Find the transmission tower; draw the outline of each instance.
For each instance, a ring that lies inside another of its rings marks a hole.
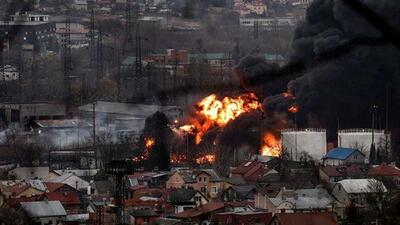
[[[141,77],[142,75],[142,42],[141,44],[142,39],[140,29],[140,25],[141,24],[137,23],[135,41],[135,62],[135,76],[137,77]]]
[[[125,26],[125,43],[131,42],[132,38],[132,23],[131,6],[131,1],[133,0],[126,0],[125,13],[125,21],[126,19]]]
[[[255,18],[254,21],[253,33],[253,37],[254,39],[258,39],[259,35],[259,23],[258,18]]]
[[[97,61],[96,65],[97,65],[96,75],[96,79],[99,80],[102,78],[103,78],[104,73],[103,58],[103,35],[101,30],[99,30],[97,41]]]
[[[90,34],[89,32],[90,38],[89,46],[90,56],[90,67],[94,69],[96,57],[96,48],[95,31],[95,16],[93,8],[91,11],[90,24]]]
[[[67,12],[66,17],[65,25],[64,40],[63,46],[64,52],[63,51],[64,73],[65,97],[68,102],[70,100],[71,88],[70,81],[72,68],[71,61],[71,35],[70,37],[71,29],[70,31],[71,22],[69,12]]]

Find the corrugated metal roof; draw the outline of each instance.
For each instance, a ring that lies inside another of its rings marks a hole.
[[[284,203],[289,203],[293,205],[293,208],[300,209],[323,209],[333,207],[331,206],[332,202],[333,201],[329,198],[324,197],[320,198],[312,197],[307,197],[289,198],[285,198],[277,197],[275,198],[269,198],[272,203],[276,206],[278,206]]]
[[[354,193],[352,194],[363,193],[375,193],[381,191],[382,191],[386,192],[387,190],[383,183],[375,179],[346,179],[338,182],[336,183],[341,185],[344,190],[348,193]]]
[[[344,160],[348,158],[354,151],[358,151],[356,149],[348,148],[335,148],[331,150],[324,156],[324,159],[335,159]]]
[[[20,203],[22,208],[32,217],[38,218],[39,217],[45,217],[66,216],[66,212],[60,201],[37,201],[35,202],[22,202]]]

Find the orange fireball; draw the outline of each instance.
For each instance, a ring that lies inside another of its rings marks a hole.
[[[260,151],[261,155],[264,155],[274,157],[280,157],[281,155],[281,142],[274,134],[267,132],[263,137],[263,146],[262,146]]]
[[[212,128],[217,126],[222,128],[228,123],[238,117],[244,113],[250,112],[254,110],[261,110],[261,104],[258,100],[257,96],[253,93],[249,93],[240,95],[234,98],[229,97],[225,97],[221,100],[217,98],[217,95],[213,94],[206,97],[201,100],[196,106],[197,111],[196,111],[194,116],[191,120],[189,125],[185,125],[178,128],[189,133],[195,134],[195,141],[197,145],[202,141],[202,137],[206,134],[208,130]]]

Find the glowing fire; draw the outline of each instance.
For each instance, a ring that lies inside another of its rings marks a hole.
[[[146,137],[144,140],[146,150],[147,149],[151,149],[155,144],[155,139],[151,137]]]
[[[216,158],[216,156],[212,154],[207,154],[202,156],[201,156],[197,158],[196,159],[196,163],[199,164],[211,163],[215,162]]]
[[[261,110],[261,104],[258,99],[254,93],[250,93],[246,94],[243,94],[234,98],[229,97],[225,97],[220,101],[215,94],[210,95],[201,100],[196,106],[197,106],[196,116],[190,121],[190,125],[185,125],[179,128],[181,130],[186,131],[190,133],[194,133],[196,136],[196,144],[200,143],[203,137],[209,129],[216,126],[220,127],[224,127],[227,123],[237,118],[242,114],[255,110]]]
[[[262,156],[263,155],[274,157],[280,157],[281,155],[281,143],[280,141],[274,134],[270,133],[266,133],[263,137],[263,146],[262,146],[260,151]]]
[[[284,97],[290,99],[295,99],[295,96],[288,90],[287,92],[283,92],[282,95]]]
[[[187,161],[187,157],[185,155],[179,154],[172,154],[170,157],[170,162],[173,163],[181,163]]]
[[[288,110],[290,113],[296,113],[300,110],[299,109],[297,105],[293,105],[289,107]]]

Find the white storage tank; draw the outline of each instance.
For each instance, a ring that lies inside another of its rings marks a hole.
[[[346,129],[338,131],[338,147],[351,148],[357,149],[364,153],[368,162],[369,158],[369,155],[372,142],[372,129],[365,129],[357,128],[355,129]],[[379,147],[384,148],[388,143],[388,149],[390,149],[390,134],[386,135],[384,130],[374,129],[374,140],[375,148],[378,149]]]
[[[284,151],[289,155],[289,159],[296,161],[299,161],[303,152],[308,154],[315,160],[320,161],[326,153],[327,146],[326,137],[326,129],[310,128],[306,129],[285,129],[281,131],[282,150]]]

